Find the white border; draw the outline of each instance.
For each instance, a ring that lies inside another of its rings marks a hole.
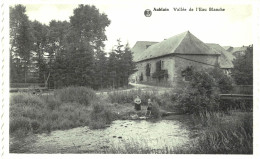
[[[184,4],[213,4],[253,4],[253,15],[254,19],[253,28],[254,59],[254,155],[122,155],[104,155],[82,154],[24,154],[10,154],[9,151],[9,94],[8,95],[9,89],[9,39],[9,4],[25,3],[36,4],[42,3],[47,4],[56,4],[60,3],[67,4],[75,4],[82,3],[95,2],[92,0],[8,0],[2,0],[1,3],[1,51],[0,57],[1,65],[0,73],[1,77],[0,84],[0,97],[1,109],[0,113],[1,121],[0,127],[1,127],[0,139],[1,143],[0,152],[1,158],[9,159],[10,158],[36,158],[40,159],[51,158],[120,158],[124,157],[151,158],[171,158],[175,157],[186,158],[220,158],[260,158],[260,150],[259,141],[260,134],[259,129],[260,123],[259,114],[260,116],[259,107],[260,99],[258,98],[260,90],[259,76],[260,68],[259,63],[260,57],[260,47],[259,49],[260,41],[260,5],[259,0],[250,1],[246,0],[231,0],[219,1],[205,0],[201,1],[181,0],[174,0],[170,2],[165,0],[132,0],[124,1],[114,0],[104,1],[100,0],[96,0],[95,3],[107,3],[115,5],[119,3],[135,3],[138,5],[142,4],[142,5],[155,3]]]

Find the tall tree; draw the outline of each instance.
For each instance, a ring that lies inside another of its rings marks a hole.
[[[105,29],[110,23],[110,22],[106,15],[99,13],[99,10],[95,6],[83,5],[79,5],[79,7],[74,10],[74,15],[70,19],[70,27],[66,35],[66,57],[69,58],[68,70],[67,75],[69,75],[66,81],[67,84],[80,85],[88,86],[93,88],[95,77],[95,55],[97,52],[102,50],[104,46],[103,41],[106,41]]]
[[[52,20],[49,24],[49,29],[47,37],[48,39],[48,43],[46,47],[46,51],[48,52],[48,59],[49,59],[47,64],[49,69],[48,74],[46,81],[47,82],[49,83],[51,87],[55,87],[56,88],[63,85],[64,83],[64,79],[63,74],[66,73],[66,69],[67,63],[65,57],[66,42],[65,38],[67,33],[70,26],[70,23],[66,21],[58,21]]]
[[[108,59],[108,72],[110,72],[110,83],[113,83],[113,87],[120,87],[128,85],[128,79],[131,74],[135,72],[135,64],[133,61],[133,57],[129,47],[128,44],[124,45],[122,45],[120,39],[118,39],[117,42],[116,49],[111,52],[110,55]]]
[[[123,68],[125,68],[123,76],[123,85],[128,85],[129,80],[128,82],[128,80],[131,74],[133,74],[136,70],[136,66],[134,62],[133,61],[133,53],[132,53],[128,44],[126,44],[124,48],[124,53],[122,57],[123,64]]]
[[[46,81],[48,74],[49,70],[48,72],[47,60],[48,60],[45,54],[47,54],[47,49],[48,39],[47,35],[49,31],[49,30],[48,26],[44,25],[37,21],[33,21],[32,23],[31,21],[32,32],[33,36],[34,46],[32,51],[34,51],[31,58],[30,57],[31,61],[36,61],[38,72],[38,82],[44,83]],[[31,66],[34,67],[36,67],[35,66]]]
[[[13,7],[10,7],[10,55],[11,61],[10,59],[11,65],[11,82],[27,82],[27,79],[28,67],[30,63],[30,53],[33,44],[32,37],[29,20],[27,15],[25,14],[26,10],[26,8],[22,5],[17,5]]]
[[[248,47],[244,55],[237,55],[237,58],[233,61],[234,67],[232,73],[232,75],[234,79],[238,85],[252,85],[253,83],[253,45],[252,45]]]
[[[107,58],[105,53],[102,51],[98,52],[97,51],[95,58],[95,83],[94,88],[97,89],[102,88],[100,89],[105,88],[108,86],[108,79],[109,81],[108,74],[109,76],[108,72],[108,68],[107,66],[108,62],[108,58]]]

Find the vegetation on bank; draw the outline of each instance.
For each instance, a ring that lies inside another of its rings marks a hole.
[[[99,115],[100,112],[95,111],[96,105],[93,101],[98,101],[98,98],[93,90],[83,87],[69,87],[67,88],[61,89],[54,92],[54,95],[45,95],[39,96],[31,94],[25,93],[20,93],[11,95],[10,100],[10,133],[12,134],[23,135],[31,132],[35,133],[40,132],[49,132],[53,130],[62,129],[67,129],[76,127],[81,126],[87,126],[91,121],[95,115]],[[105,120],[111,120],[109,117]],[[105,114],[109,112],[105,112]]]
[[[19,93],[11,94],[10,99],[10,133],[16,136],[17,135],[23,136],[29,133],[36,133],[49,132],[55,130],[62,130],[82,126],[88,126],[94,129],[104,128],[114,120],[119,119],[129,119],[133,115],[137,113],[134,109],[132,102],[133,98],[131,101],[119,104],[115,102],[111,102],[110,98],[106,99],[101,95],[98,97],[92,89],[84,87],[68,87],[63,89],[55,90],[53,95],[37,95],[26,93]],[[160,110],[158,105],[155,105],[152,113],[155,118],[160,118]],[[144,116],[146,112],[145,108],[138,114]]]
[[[96,154],[97,153],[129,154],[253,154],[253,133],[252,112],[231,111],[231,114],[228,115],[224,113],[209,113],[202,115],[193,115],[193,121],[194,127],[200,129],[198,137],[192,139],[192,141],[184,145],[177,148],[175,147],[168,146],[167,140],[161,149],[154,149],[148,146],[149,141],[132,139],[130,142],[120,144],[120,146],[114,145],[104,150],[97,150]]]

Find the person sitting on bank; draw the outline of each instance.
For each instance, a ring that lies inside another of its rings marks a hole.
[[[139,96],[137,96],[134,100],[135,106],[135,110],[139,111],[140,109],[141,111],[141,100]]]
[[[152,103],[151,99],[148,99],[148,105],[147,109],[146,116],[150,116],[151,114],[152,107]]]

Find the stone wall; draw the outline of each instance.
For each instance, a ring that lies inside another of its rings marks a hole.
[[[174,57],[172,56],[169,57],[164,57],[160,58],[152,59],[145,61],[137,63],[137,67],[138,71],[136,74],[137,78],[138,76],[138,81],[140,81],[140,77],[142,73],[143,75],[143,81],[146,82],[146,81],[151,82],[157,83],[158,81],[152,78],[153,73],[156,71],[156,63],[159,61],[163,61],[163,64],[162,69],[164,69],[168,70],[168,79],[165,79],[160,82],[172,82],[173,77],[174,75],[174,71],[170,71],[170,70],[174,70]],[[147,77],[146,74],[146,65],[149,64],[150,64],[151,68],[150,73],[150,77]]]
[[[197,70],[202,70],[210,68],[214,68],[213,67],[212,65],[216,65],[218,62],[218,56],[212,55],[178,55],[174,57],[175,59],[175,68],[174,73],[175,75],[173,80],[178,82],[183,80],[182,73],[182,71],[186,69],[189,66],[191,66]],[[194,62],[197,61],[199,62]],[[190,60],[187,60],[188,59]]]
[[[159,82],[165,82],[174,85],[182,81],[183,81],[182,72],[184,70],[189,66],[193,66],[195,68],[199,70],[201,70],[209,68],[213,68],[214,67],[209,65],[215,65],[218,61],[218,56],[200,55],[173,55],[171,56],[163,57],[149,60],[141,62],[138,62],[136,66],[138,71],[134,74],[137,78],[137,82],[140,82],[140,77],[142,73],[143,75],[143,82],[147,82],[152,83],[150,82],[158,83],[158,80],[156,80],[152,78],[152,74],[156,71],[156,62],[159,61],[163,61],[164,65],[163,63],[162,69],[168,70],[168,78],[161,81]],[[150,77],[146,77],[146,65],[149,63],[151,66]],[[191,60],[186,60],[189,59]],[[197,61],[199,62],[194,62]],[[202,63],[197,63],[200,62]]]

